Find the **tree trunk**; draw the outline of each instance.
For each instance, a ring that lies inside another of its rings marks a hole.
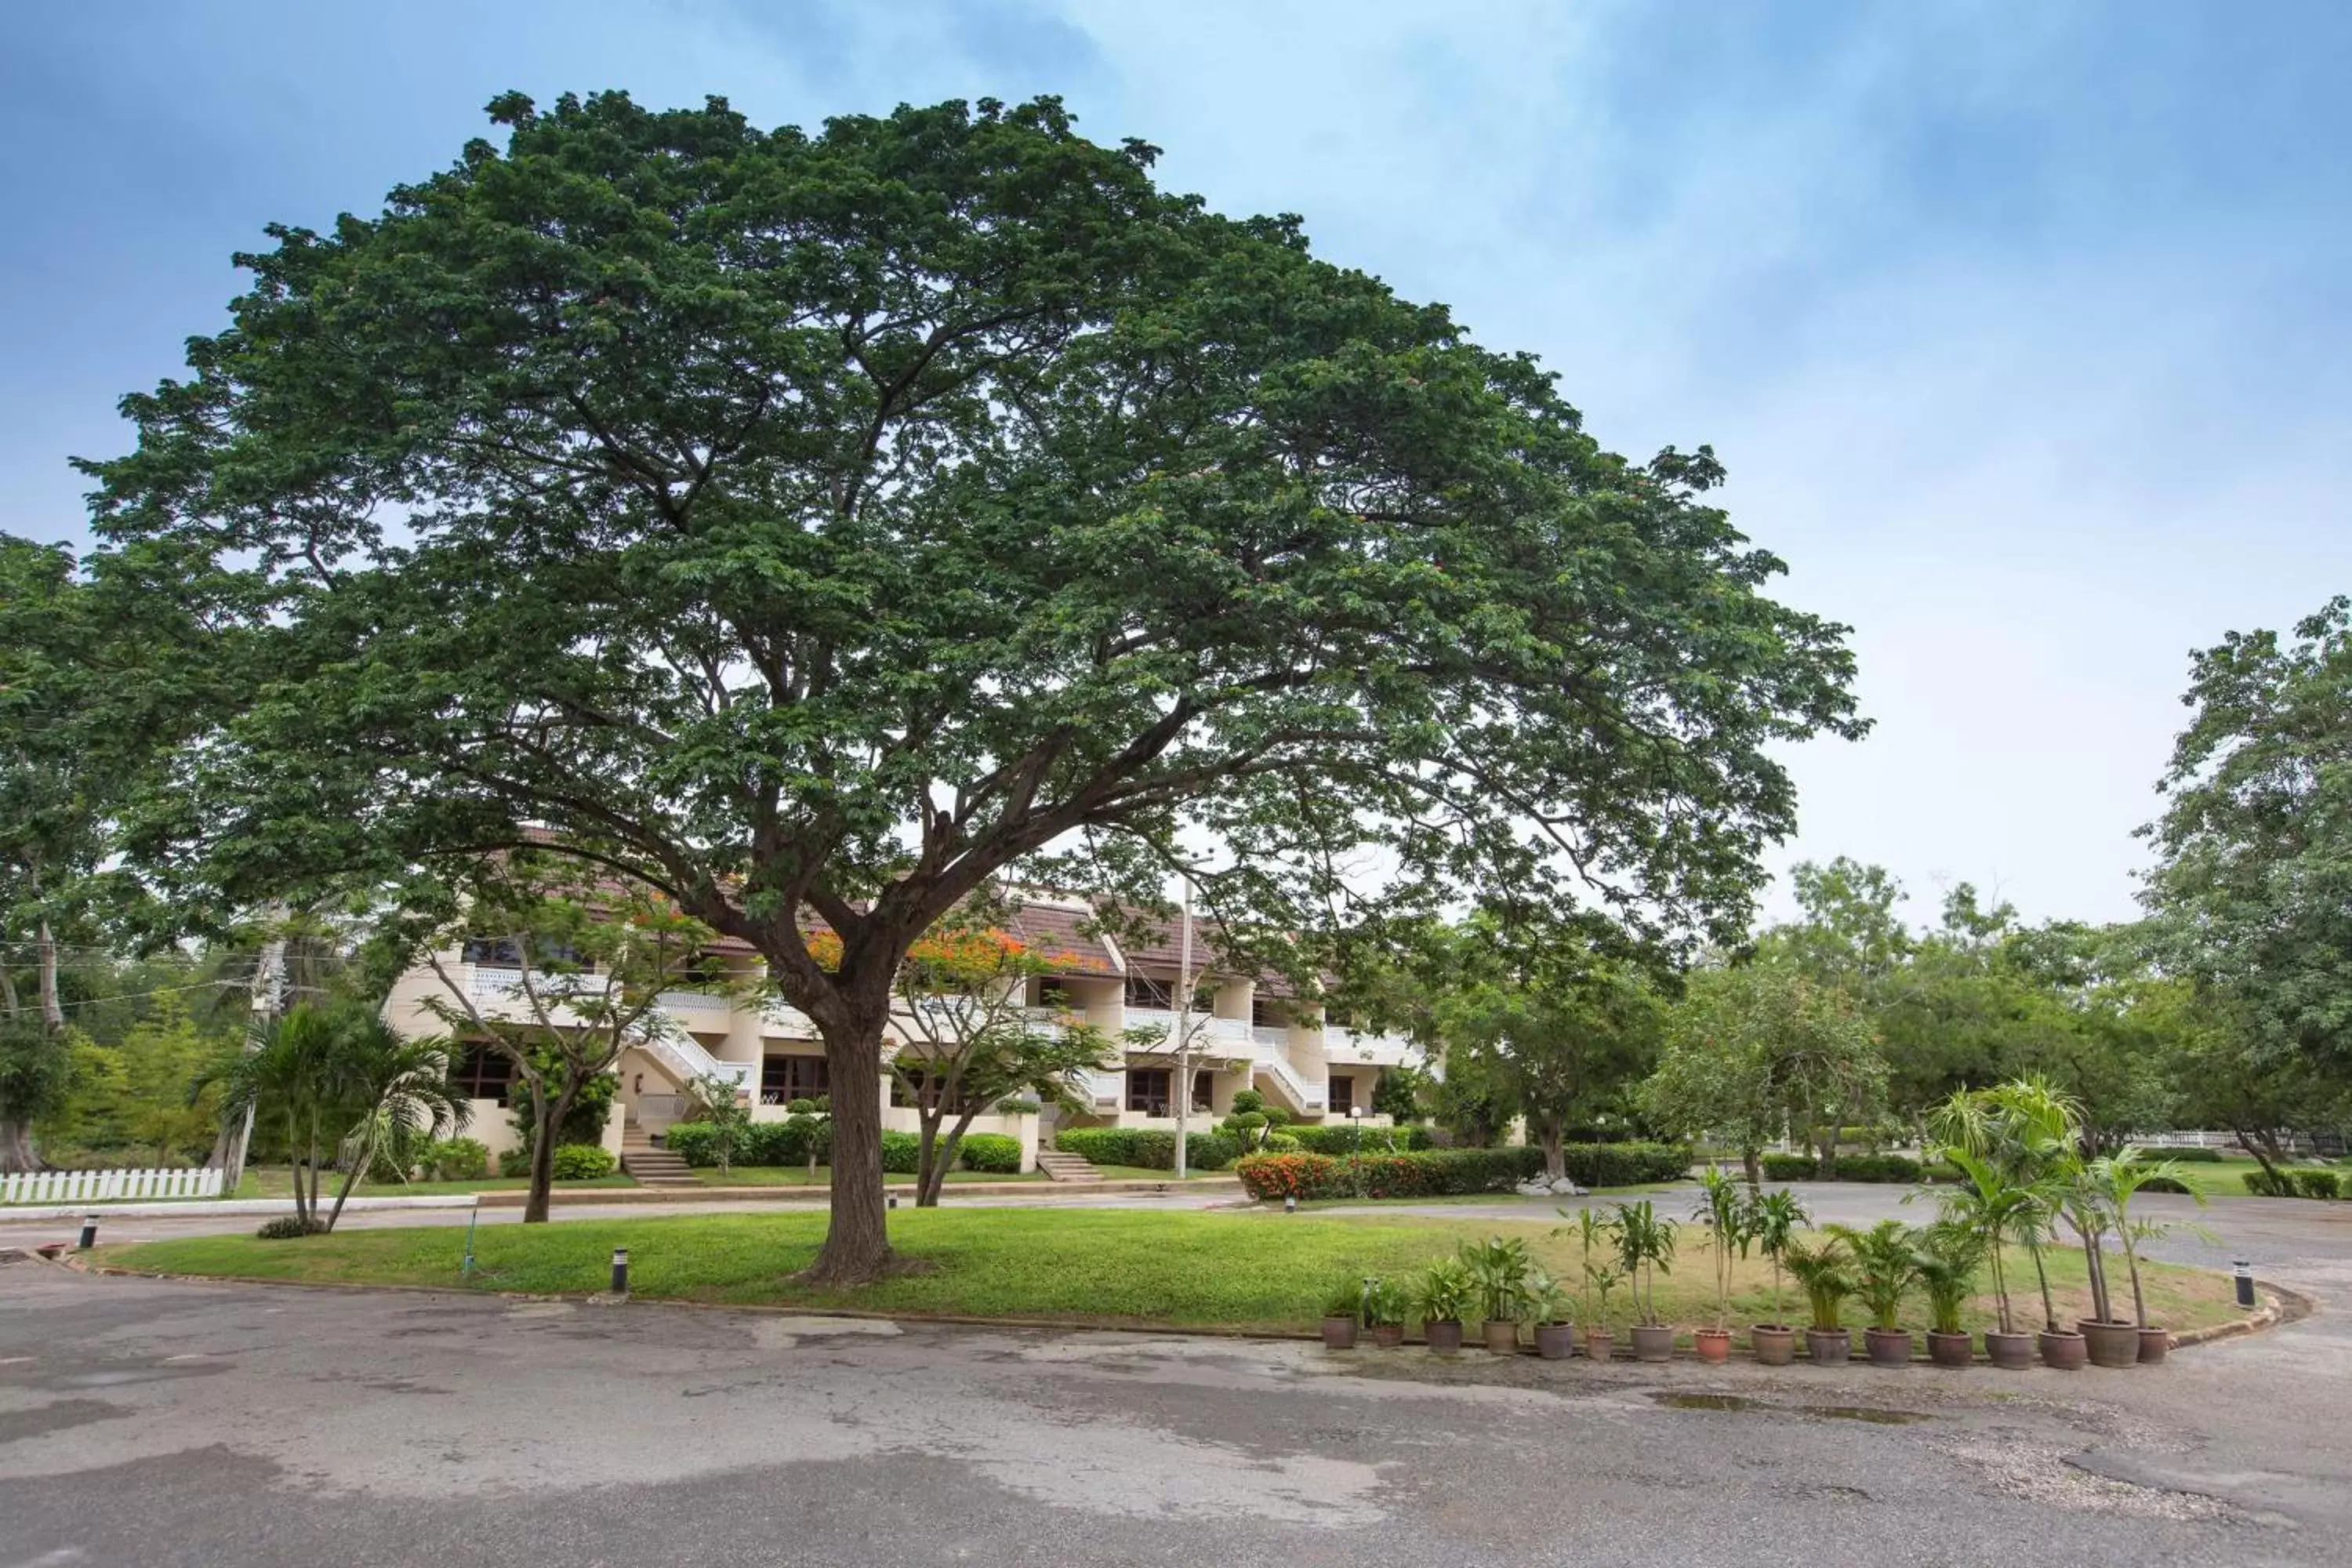
[[[883,1277],[895,1258],[888,1241],[881,1153],[880,1075],[882,1071],[882,1039],[889,997],[887,973],[870,996],[851,1000],[846,1016],[818,1024],[825,1037],[832,1104],[832,1141],[828,1230],[805,1278],[812,1283],[834,1286],[860,1285]]]
[[[65,1024],[58,986],[58,948],[50,927],[45,916],[38,924],[37,949],[38,967],[38,1003],[44,1031],[50,1035],[61,1034]]]
[[[552,1162],[556,1135],[576,1093],[576,1086],[569,1085],[552,1105],[541,1085],[533,1095],[534,1117],[530,1182],[522,1224],[549,1222],[552,1175]]]
[[[1565,1176],[1564,1152],[1564,1117],[1555,1112],[1548,1112],[1540,1115],[1538,1133],[1547,1179],[1556,1182]]]
[[[38,1172],[44,1166],[32,1144],[29,1123],[9,1120],[0,1120],[0,1174]]]
[[[1752,1192],[1760,1188],[1762,1174],[1759,1149],[1751,1145],[1742,1148],[1741,1154],[1745,1178]]]
[[[916,1207],[937,1206],[939,1187],[944,1173],[940,1148],[940,1126],[944,1106],[943,1100],[933,1105],[925,1105],[919,1095],[919,1154],[917,1176]]]
[[[2275,1182],[2279,1175],[2278,1161],[2284,1157],[2276,1143],[2274,1135],[2266,1130],[2233,1129],[2241,1145],[2254,1158],[2267,1176]]]

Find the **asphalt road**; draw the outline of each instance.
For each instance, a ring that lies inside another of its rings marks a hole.
[[[2246,1204],[2215,1221],[2283,1283],[2320,1298],[2316,1314],[2268,1333],[2180,1352],[2164,1370],[2079,1373],[1556,1365],[1172,1337],[967,1331],[750,1313],[98,1279],[33,1261],[0,1265],[0,1566],[88,1564],[888,1564],[1780,1563],[2352,1563],[2352,1323],[2332,1303],[2352,1298],[2352,1218],[2325,1205]],[[1886,1198],[1835,1193],[1858,1212]]]

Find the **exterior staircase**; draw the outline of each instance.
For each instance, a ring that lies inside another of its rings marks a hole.
[[[660,1188],[693,1188],[703,1184],[679,1155],[656,1146],[641,1124],[632,1119],[625,1123],[620,1162],[622,1170],[643,1186]]]
[[[1037,1167],[1054,1183],[1099,1183],[1105,1178],[1087,1159],[1076,1154],[1041,1148],[1035,1156]]]

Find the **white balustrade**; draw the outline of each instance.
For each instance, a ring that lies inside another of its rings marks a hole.
[[[150,1198],[215,1198],[223,1191],[224,1173],[215,1167],[181,1170],[135,1169],[60,1171],[14,1173],[0,1177],[0,1205],[97,1202]]]

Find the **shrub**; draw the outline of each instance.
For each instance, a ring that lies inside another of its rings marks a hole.
[[[2261,1196],[2289,1197],[2298,1195],[2293,1173],[2288,1172],[2273,1173],[2259,1167],[2242,1173],[2242,1181],[2249,1194]]]
[[[1266,1152],[1303,1152],[1304,1146],[1297,1136],[1288,1131],[1269,1131],[1263,1142],[1260,1148]]]
[[[2142,1183],[2139,1190],[2146,1192],[2189,1195],[2192,1191],[2187,1184],[2173,1177],[2158,1176],[2148,1178]]]
[[[611,1176],[618,1166],[615,1155],[599,1144],[570,1143],[559,1145],[553,1152],[551,1159],[551,1176],[556,1181],[575,1181],[597,1179]]]
[[[995,1133],[971,1133],[964,1137],[959,1147],[960,1163],[963,1168],[973,1172],[1011,1174],[1019,1173],[1021,1158],[1021,1140],[1015,1136]]]
[[[1853,1154],[1838,1157],[1832,1164],[1832,1179],[1860,1183],[1916,1183],[1927,1173],[1917,1159],[1894,1154]],[[1781,1182],[1815,1179],[1817,1165],[1811,1154],[1767,1152],[1759,1160],[1766,1178]],[[1945,1166],[1937,1171],[1937,1179],[1950,1179],[1957,1174]]]
[[[1508,1190],[1543,1169],[1540,1149],[1522,1147],[1368,1153],[1358,1160],[1312,1152],[1257,1154],[1244,1159],[1234,1167],[1247,1191],[1259,1199],[1363,1196],[1377,1198],[1450,1195]],[[1687,1170],[1689,1151],[1678,1146],[1629,1143],[1574,1146],[1565,1151],[1570,1176],[1586,1185],[1622,1185],[1675,1179]]]
[[[2226,1156],[2222,1150],[2208,1147],[2190,1147],[2176,1148],[2137,1145],[2139,1153],[2151,1160],[2166,1159],[2187,1163],[2219,1163],[2225,1162]]]
[[[528,1177],[530,1173],[530,1153],[528,1149],[517,1147],[502,1151],[499,1157],[499,1170],[501,1177],[511,1179]]]
[[[2336,1172],[2324,1169],[2296,1169],[2288,1173],[2298,1195],[2308,1198],[2333,1200],[2339,1196],[2342,1189]]]
[[[814,1115],[817,1110],[816,1102],[812,1099],[803,1097],[795,1099],[788,1102],[785,1109],[789,1114],[799,1115]]]
[[[1364,1153],[1402,1152],[1410,1147],[1410,1128],[1359,1127],[1342,1121],[1318,1125],[1300,1125],[1290,1130],[1307,1152],[1342,1157],[1355,1153],[1360,1147]]]
[[[293,1215],[286,1215],[271,1219],[261,1226],[255,1234],[260,1239],[294,1239],[325,1232],[327,1228],[322,1222]]]
[[[664,1136],[664,1148],[678,1155],[688,1166],[708,1167],[717,1165],[717,1141],[719,1129],[709,1122],[678,1122],[667,1127]]]
[[[885,1131],[880,1134],[882,1167],[886,1173],[914,1174],[919,1169],[920,1140],[917,1134],[894,1131]]]
[[[1272,1128],[1289,1128],[1297,1119],[1291,1111],[1277,1106],[1265,1106],[1262,1112],[1268,1126]]]
[[[1237,1114],[1261,1112],[1265,1110],[1265,1102],[1263,1095],[1255,1089],[1244,1089],[1234,1094],[1232,1104],[1233,1110]]]
[[[1096,1163],[1165,1170],[1173,1169],[1174,1138],[1172,1131],[1133,1128],[1063,1129],[1056,1133],[1056,1147]],[[1230,1133],[1188,1133],[1187,1160],[1189,1169],[1207,1171],[1223,1169],[1240,1155],[1239,1143]]]
[[[427,1169],[434,1179],[446,1182],[479,1180],[486,1176],[488,1169],[488,1152],[484,1143],[471,1138],[458,1137],[440,1142],[430,1146]]]

